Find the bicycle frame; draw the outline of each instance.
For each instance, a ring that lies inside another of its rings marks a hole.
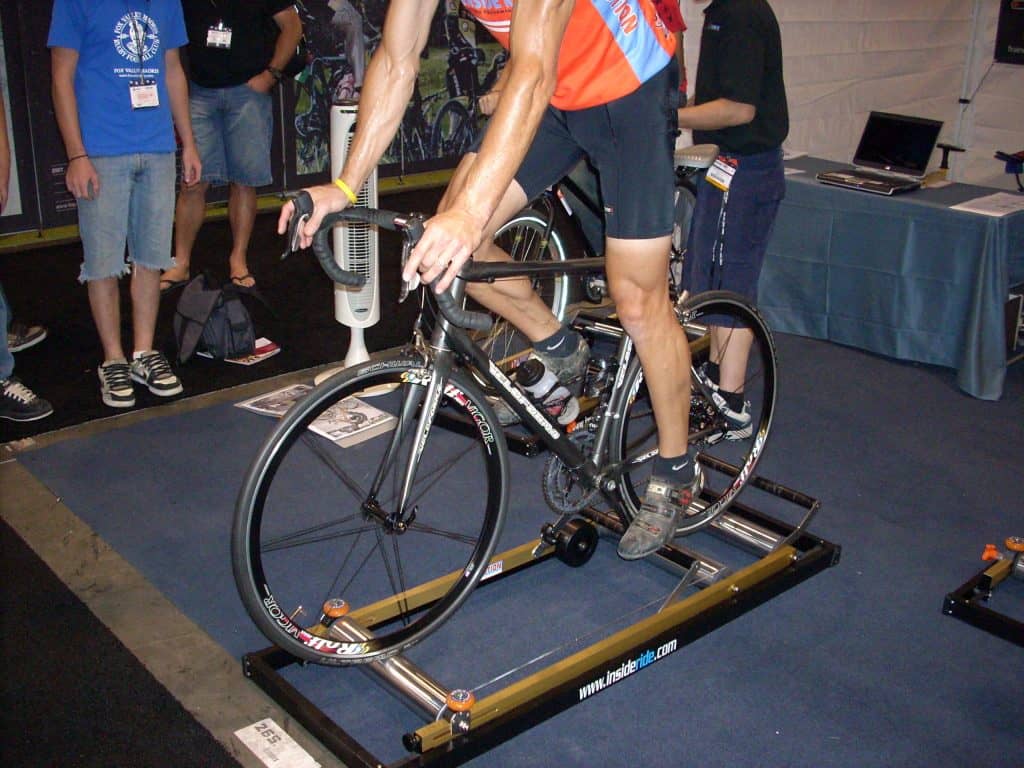
[[[431,349],[432,374],[421,400],[410,397],[402,405],[400,419],[387,454],[391,461],[415,411],[422,406],[417,431],[404,471],[403,487],[394,513],[401,522],[408,519],[405,508],[427,433],[434,426],[434,419],[444,393],[444,384],[453,366],[459,363],[470,368],[485,382],[492,387],[520,418],[523,425],[538,437],[588,489],[600,491],[621,518],[620,506],[614,493],[618,485],[618,469],[605,464],[612,414],[620,413],[632,394],[623,390],[622,381],[633,352],[633,342],[623,330],[608,325],[604,332],[618,337],[616,354],[616,376],[597,430],[593,455],[588,458],[557,423],[533,403],[474,341],[468,331],[451,323],[438,311],[438,323],[427,346]],[[487,282],[504,277],[517,276],[529,277],[552,272],[576,274],[604,270],[604,258],[593,258],[556,263],[477,263],[468,266],[452,290],[454,298],[461,302],[467,282]],[[379,476],[372,489],[375,496],[381,480]]]

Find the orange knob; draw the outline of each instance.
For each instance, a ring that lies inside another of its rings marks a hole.
[[[994,544],[986,544],[983,552],[981,558],[984,561],[995,561],[1001,559],[1001,555]]]
[[[332,619],[336,619],[346,615],[349,611],[349,605],[342,599],[336,598],[326,600],[323,606],[323,612],[325,616]]]
[[[446,707],[453,712],[464,712],[470,710],[475,703],[475,694],[471,691],[463,689],[457,689],[450,692],[446,698]]]
[[[1005,541],[1006,548],[1012,551],[1020,553],[1020,552],[1024,552],[1024,537],[1017,537],[1008,537]]]

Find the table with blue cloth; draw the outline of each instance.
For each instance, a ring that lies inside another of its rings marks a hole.
[[[1001,397],[1007,364],[1005,309],[1009,288],[1024,282],[1024,211],[997,217],[950,209],[954,205],[999,191],[960,183],[889,197],[824,185],[815,179],[817,172],[843,167],[836,163],[806,156],[787,162],[787,195],[780,209],[759,282],[758,304],[773,330],[829,340],[899,359],[955,368],[959,387],[974,397],[993,400]]]

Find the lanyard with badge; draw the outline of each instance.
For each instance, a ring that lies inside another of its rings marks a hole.
[[[723,193],[718,220],[718,232],[713,250],[712,267],[712,285],[716,288],[720,288],[722,277],[720,267],[724,266],[727,213],[730,187],[739,165],[739,158],[719,155],[712,166],[706,171],[705,180]]]
[[[146,31],[140,21],[141,11],[134,11],[129,7],[128,16],[132,43],[136,50],[138,56],[139,68],[138,77],[129,81],[131,104],[133,110],[154,108],[159,106],[159,97],[156,82],[153,78],[145,77],[143,68]],[[149,1],[147,0],[147,11],[149,8]]]
[[[210,26],[207,32],[206,45],[208,48],[227,49],[231,49],[232,29],[224,24],[223,17],[218,21],[216,26]],[[210,0],[211,5],[219,14],[219,10],[216,0]]]

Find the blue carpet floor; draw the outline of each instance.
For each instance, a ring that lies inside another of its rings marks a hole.
[[[942,597],[979,570],[982,546],[1024,532],[1020,462],[1024,452],[1024,365],[1011,368],[1001,402],[972,400],[955,389],[952,371],[902,364],[834,345],[780,335],[781,401],[762,473],[821,500],[823,507],[811,530],[844,548],[840,564],[473,762],[480,766],[964,766],[1003,764],[1021,755],[1024,730],[1024,650],[941,613]],[[267,646],[240,606],[231,577],[227,538],[240,477],[270,423],[262,417],[224,405],[146,422],[91,438],[60,443],[20,458],[36,476],[228,651],[237,656]],[[568,645],[577,634],[605,628],[615,617],[672,589],[672,578],[651,565],[621,563],[604,541],[590,564],[576,571],[552,562],[477,592],[448,626],[413,650],[413,659],[444,684],[475,687],[543,652]],[[357,671],[304,667],[286,673],[314,702],[388,762],[403,756],[399,735],[422,724],[420,717]],[[514,459],[514,503],[504,543],[510,546],[532,538],[548,516],[538,485],[542,459]],[[1024,582],[1007,583],[992,605],[1024,619]]]

